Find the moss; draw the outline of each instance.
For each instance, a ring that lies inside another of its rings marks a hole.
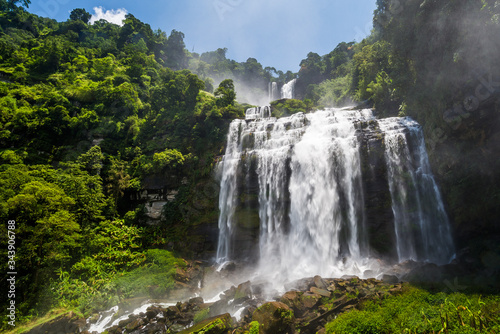
[[[260,325],[259,322],[255,321],[252,321],[250,324],[249,334],[259,334],[260,329]]]
[[[207,319],[209,314],[210,309],[209,308],[205,308],[196,313],[193,320],[194,324],[197,324]]]
[[[293,311],[292,310],[278,309],[277,311],[279,318],[283,319],[287,323],[293,321],[294,315]]]

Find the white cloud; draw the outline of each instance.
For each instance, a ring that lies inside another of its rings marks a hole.
[[[101,6],[97,7],[93,7],[94,13],[91,18],[90,23],[92,24],[97,21],[103,19],[111,23],[113,23],[122,26],[123,24],[123,20],[125,19],[125,15],[129,13],[126,9],[122,8],[114,10],[108,10],[104,11],[104,8]]]

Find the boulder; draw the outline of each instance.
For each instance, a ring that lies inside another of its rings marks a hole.
[[[135,320],[126,325],[125,329],[126,329],[127,332],[129,332],[133,331],[137,329],[145,324],[144,320],[140,318],[139,318]]]
[[[300,299],[302,308],[310,309],[316,306],[319,301],[320,301],[321,297],[321,295],[315,293],[309,292],[307,292],[303,294]]]
[[[399,280],[397,276],[392,275],[388,275],[384,274],[382,277],[382,281],[389,284],[394,284],[399,282]]]
[[[236,304],[243,302],[245,300],[252,298],[252,292],[251,283],[252,282],[248,281],[246,282],[241,284],[237,287],[233,298],[234,300],[233,302]]]
[[[307,291],[314,285],[313,278],[303,278],[289,283],[286,283],[284,286],[287,291],[294,290],[303,291]]]
[[[310,291],[313,293],[326,297],[330,297],[331,296],[331,292],[325,289],[315,287],[311,287]]]
[[[311,292],[306,292],[290,291],[281,296],[280,302],[284,303],[293,310],[296,317],[301,318],[308,314],[312,309],[316,307],[321,300],[322,296]]]
[[[315,286],[320,289],[326,290],[327,289],[327,285],[323,279],[319,276],[318,275],[313,278]]]
[[[281,302],[269,302],[264,304],[255,310],[252,317],[252,321],[256,321],[260,324],[259,329],[259,333],[264,334],[289,333],[293,333],[293,325],[295,320],[294,312],[285,304]]]
[[[412,270],[407,274],[403,278],[404,281],[408,281],[413,283],[436,282],[443,281],[444,277],[443,272],[443,268],[435,264],[430,263],[423,265]]]

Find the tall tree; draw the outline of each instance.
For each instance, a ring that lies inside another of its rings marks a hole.
[[[87,24],[90,20],[92,16],[92,15],[82,8],[75,8],[70,14],[70,19],[76,21],[76,20],[80,20]]]
[[[234,102],[236,98],[236,94],[234,86],[233,80],[229,79],[226,79],[220,83],[214,94],[217,98],[217,104],[222,107],[226,107],[234,104]]]

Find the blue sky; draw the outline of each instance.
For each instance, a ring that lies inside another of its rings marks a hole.
[[[213,0],[200,0],[124,1],[108,0],[104,1],[86,0],[81,1],[59,0],[31,0],[29,11],[41,16],[53,18],[59,21],[67,20],[72,9],[83,8],[95,16],[107,14],[110,20],[122,17],[129,12],[142,21],[151,25],[153,30],[160,29],[169,33],[173,28],[185,34],[185,44],[188,49],[200,53],[226,47],[228,50],[227,57],[240,62],[254,56],[263,66],[272,66],[279,70],[298,72],[301,59],[305,58],[309,52],[315,52],[321,55],[328,53],[340,42],[359,41],[368,35],[371,29],[375,0]]]

